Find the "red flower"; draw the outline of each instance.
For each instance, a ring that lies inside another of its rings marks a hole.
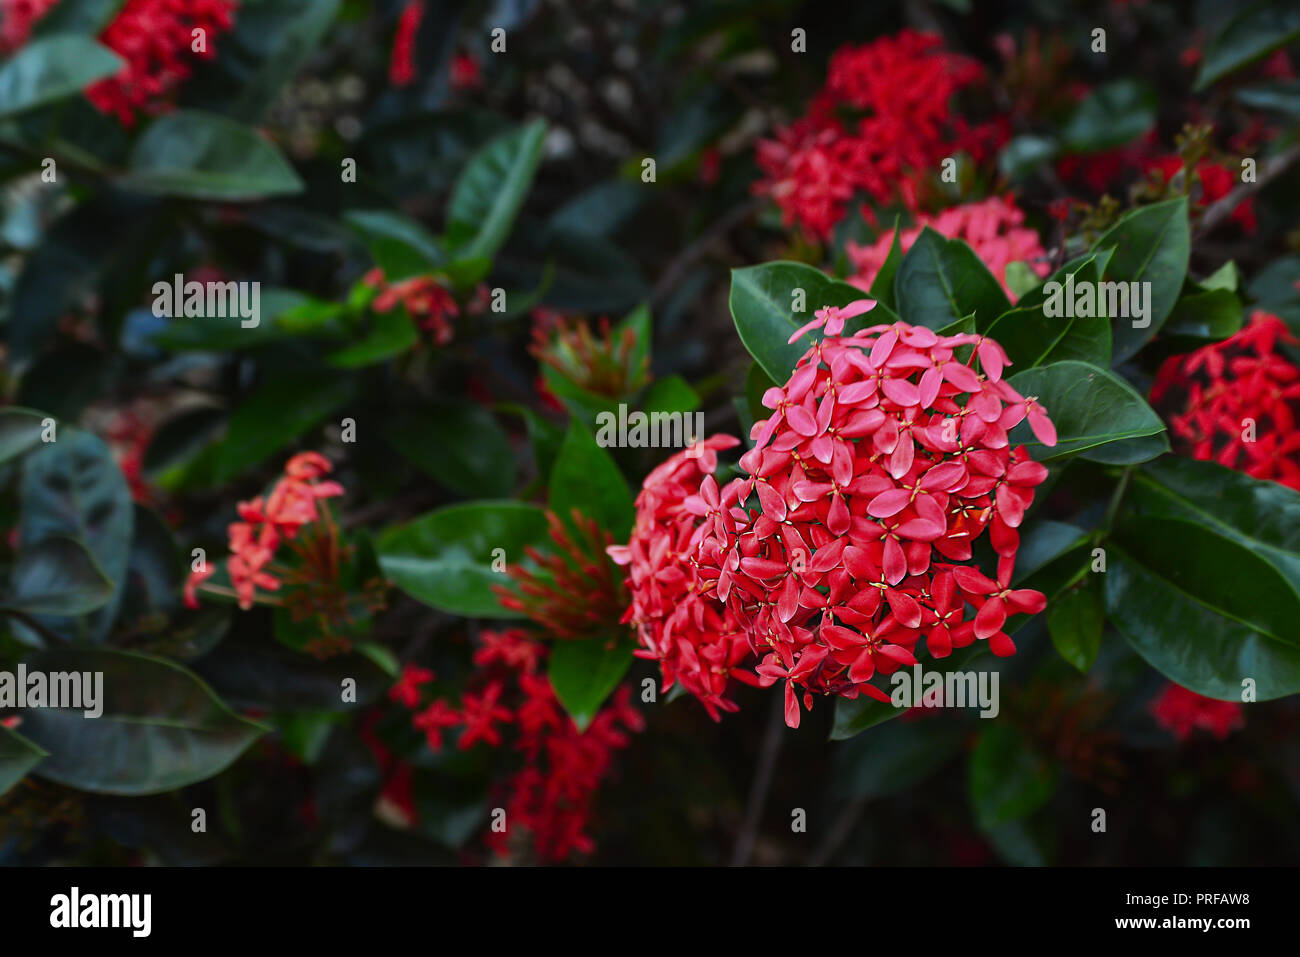
[[[434,672],[408,663],[404,668],[398,681],[389,691],[389,698],[409,709],[414,709],[420,701],[420,687],[434,679]]]
[[[825,238],[841,218],[850,199],[861,189],[881,204],[899,199],[914,210],[938,161],[962,149],[981,162],[1006,138],[1005,122],[969,127],[949,111],[953,93],[982,79],[983,71],[975,61],[936,49],[943,43],[939,35],[906,30],[858,47],[843,46],[832,57],[825,86],[811,103],[807,115],[757,146],[757,162],[765,177],[754,189],[778,202],[786,224],[799,223],[812,237]]]
[[[700,700],[714,721],[725,711],[737,710],[727,696],[731,677],[754,685],[756,679],[744,667],[753,653],[740,625],[718,598],[709,594],[713,583],[701,577],[693,557],[700,535],[715,518],[717,510],[716,485],[710,485],[713,497],[701,487],[701,479],[717,469],[717,452],[739,444],[733,436],[715,435],[670,457],[648,475],[636,500],[637,519],[628,545],[608,548],[611,558],[629,568],[626,582],[632,600],[621,620],[635,625],[640,645],[637,656],[659,661],[665,693],[677,683]]]
[[[415,42],[425,11],[425,0],[410,0],[403,9],[400,15],[391,55],[389,76],[391,84],[395,86],[406,86],[415,79]]]
[[[498,682],[492,682],[482,695],[466,693],[462,700],[462,717],[465,727],[459,741],[459,748],[467,749],[480,740],[493,747],[498,746],[501,742],[500,732],[496,729],[495,724],[511,721],[512,711],[497,704],[504,687]]]
[[[1151,713],[1159,725],[1172,733],[1181,741],[1186,740],[1195,729],[1208,731],[1222,741],[1230,732],[1244,726],[1243,708],[1240,703],[1211,699],[1171,682],[1151,704]]]
[[[1033,397],[1025,398],[1001,379],[1009,360],[997,342],[975,335],[946,336],[900,322],[840,336],[845,319],[864,313],[872,304],[864,300],[841,309],[821,309],[809,327],[825,326],[826,336],[809,348],[785,385],[767,390],[762,403],[774,413],[753,427],[754,447],[739,459],[745,475],[720,490],[709,473],[685,508],[703,521],[691,534],[693,572],[704,584],[697,602],[719,601],[755,653],[765,656],[757,671],[761,685],[785,680],[787,724],[798,726],[800,698],[810,708],[815,694],[888,698],[869,681],[913,663],[923,637],[932,656],[943,657],[974,640],[988,640],[995,654],[1012,654],[1015,647],[1002,629],[1009,614],[1041,612],[1045,599],[1039,592],[1009,587],[1020,523],[1047,471],[1009,443],[1007,432],[1024,418],[1044,445],[1057,441],[1046,411]],[[970,558],[970,542],[987,527],[1000,558],[997,582],[959,561]],[[672,580],[671,569],[648,565],[656,580]],[[968,363],[956,358],[960,347],[971,347]]]
[[[1278,317],[1258,309],[1245,327],[1224,341],[1209,344],[1188,354],[1171,356],[1161,365],[1151,392],[1152,403],[1167,411],[1175,450],[1197,459],[1207,460],[1300,490],[1300,434],[1295,427],[1300,414],[1300,370],[1276,349],[1279,343],[1296,343],[1285,323]]]

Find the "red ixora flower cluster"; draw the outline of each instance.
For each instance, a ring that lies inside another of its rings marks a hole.
[[[1009,296],[1013,295],[1005,280],[1006,266],[1012,262],[1026,262],[1037,275],[1045,278],[1051,270],[1037,232],[1023,225],[1024,214],[1009,196],[1004,198],[997,197],[949,208],[934,216],[918,215],[915,227],[899,231],[900,250],[907,253],[926,225],[949,238],[959,238],[968,243],[1002,285]],[[849,240],[846,250],[854,272],[848,281],[864,290],[868,289],[888,256],[893,242],[893,231],[886,231],[875,243],[866,247]]]
[[[1150,709],[1157,724],[1169,731],[1180,741],[1185,741],[1196,729],[1208,731],[1221,741],[1231,732],[1244,726],[1243,710],[1240,703],[1209,698],[1171,682],[1151,704]]]
[[[384,314],[401,304],[420,328],[431,333],[436,345],[447,345],[454,337],[453,320],[461,315],[462,309],[448,288],[434,276],[417,276],[389,284],[381,268],[376,267],[363,276],[363,282],[378,291],[372,303],[373,311]],[[490,289],[485,283],[481,283],[463,310],[470,315],[478,315],[486,312],[490,304]]]
[[[572,852],[589,853],[595,846],[586,832],[595,796],[616,752],[629,745],[628,733],[644,729],[644,717],[630,704],[630,686],[622,685],[582,732],[562,707],[541,667],[548,649],[519,628],[499,632],[484,631],[473,659],[478,669],[456,705],[441,697],[422,706],[421,686],[434,680],[433,672],[409,665],[390,693],[391,699],[413,711],[412,725],[425,735],[430,750],[442,751],[445,732],[458,729],[457,748],[468,749],[480,742],[494,748],[503,745],[503,732],[513,731],[513,749],[523,757],[523,766],[504,783],[506,830],[488,832],[487,841],[502,856],[510,851],[510,837],[522,830],[530,833],[537,856],[547,861],[565,860]]]
[[[899,198],[911,209],[917,208],[927,180],[937,173],[940,160],[964,149],[978,162],[989,156],[1006,137],[1005,121],[972,127],[949,110],[953,93],[982,79],[984,72],[975,60],[938,50],[943,40],[936,34],[905,30],[858,47],[844,46],[831,57],[826,84],[813,100],[806,115],[758,145],[756,160],[764,176],[754,191],[771,196],[781,208],[787,226],[798,222],[812,237],[825,238],[842,217],[849,201],[860,189],[882,204]]]
[[[1280,317],[1257,309],[1247,325],[1228,339],[1206,345],[1188,354],[1169,356],[1159,368],[1151,393],[1152,403],[1160,408],[1177,410],[1168,417],[1176,449],[1197,459],[1210,461],[1300,490],[1300,431],[1295,427],[1300,416],[1300,369],[1277,350],[1278,343],[1297,341]]]
[[[869,679],[915,663],[918,641],[937,659],[981,639],[1000,657],[1014,653],[1016,647],[1002,628],[1010,615],[1039,613],[1046,603],[1041,592],[1011,587],[1022,519],[1048,469],[1030,459],[1024,446],[1011,448],[1007,431],[1026,418],[1038,441],[1053,446],[1056,431],[1036,397],[1024,397],[1001,378],[1008,359],[996,341],[975,334],[943,335],[898,321],[842,336],[845,322],[875,307],[869,299],[842,308],[826,307],[790,340],[795,341],[810,328],[824,327],[825,337],[812,344],[785,385],[769,389],[762,401],[774,414],[753,426],[754,447],[739,459],[746,474],[720,489],[710,474],[684,508],[705,519],[697,533],[699,573],[763,659],[757,670],[763,686],[786,681],[786,722],[799,726],[799,693],[809,709],[815,693],[889,700]],[[987,529],[999,559],[995,580],[970,564],[973,541]]]
[[[342,495],[345,490],[337,482],[320,480],[333,469],[326,457],[314,452],[306,452],[293,456],[286,465],[284,477],[279,480],[269,496],[239,503],[237,507],[241,521],[231,524],[228,530],[231,555],[225,565],[241,609],[251,609],[258,588],[272,591],[280,589],[280,579],[269,567],[281,542],[295,537],[304,526],[317,521],[321,516],[317,502],[322,499]],[[197,588],[217,571],[216,564],[210,562],[191,572],[184,589],[185,604],[191,608],[198,608]]]
[[[749,670],[753,653],[747,636],[726,605],[712,593],[712,582],[700,576],[694,558],[704,518],[686,504],[699,493],[701,481],[717,469],[717,452],[740,444],[733,436],[715,435],[671,456],[648,475],[636,500],[636,521],[628,544],[607,549],[616,563],[630,567],[626,580],[632,599],[621,621],[635,625],[641,647],[636,653],[640,657],[659,661],[665,692],[677,684],[699,699],[713,719],[718,721],[721,712],[738,710],[726,696],[731,677],[755,686],[759,681]]]
[[[127,61],[122,71],[90,86],[85,95],[100,112],[114,114],[123,126],[133,126],[138,112],[156,113],[167,109],[167,96],[192,74],[191,58],[211,59],[217,54],[212,43],[217,35],[232,30],[237,0],[128,0],[100,36],[101,42]],[[0,0],[0,52],[9,52],[25,43],[35,22],[57,4],[58,0]]]

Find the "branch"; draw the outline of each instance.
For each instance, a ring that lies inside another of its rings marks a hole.
[[[1198,237],[1210,232],[1228,218],[1237,207],[1241,203],[1280,175],[1300,157],[1300,143],[1266,161],[1259,169],[1254,182],[1240,184],[1229,193],[1209,206],[1199,220],[1195,232]]]
[[[712,224],[709,229],[689,245],[668,264],[652,291],[651,296],[651,305],[660,305],[671,289],[678,285],[691,266],[705,255],[715,243],[733,228],[762,208],[765,201],[762,197],[755,197],[734,207]]]

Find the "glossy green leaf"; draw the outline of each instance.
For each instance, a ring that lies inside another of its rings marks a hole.
[[[219,115],[183,109],[155,119],[137,141],[121,185],[134,191],[203,200],[244,201],[300,192],[305,186],[280,150],[256,130]]]
[[[873,279],[868,294],[897,313],[897,301],[894,294],[895,277],[903,259],[903,255],[898,217],[895,217],[890,248],[885,260]]]
[[[329,354],[325,359],[329,364],[341,368],[357,368],[385,361],[410,350],[419,340],[418,332],[406,310],[402,308],[383,313],[374,313],[369,330],[356,341]]]
[[[1066,592],[1053,600],[1047,607],[1047,627],[1053,644],[1064,659],[1081,672],[1086,673],[1096,659],[1105,623],[1105,614],[1099,590],[1090,582],[1085,582],[1083,586]]]
[[[1236,543],[1273,567],[1286,580],[1296,600],[1300,602],[1300,493],[1272,481],[1257,479],[1218,464],[1181,457],[1168,456],[1148,463],[1135,473],[1125,500],[1125,510],[1136,516],[1179,519],[1198,524],[1214,534]]]
[[[1244,321],[1244,312],[1241,302],[1234,291],[1224,288],[1217,288],[1184,295],[1177,302],[1163,330],[1166,335],[1177,335],[1216,340],[1224,339],[1241,329]]]
[[[1141,319],[1117,315],[1113,317],[1113,361],[1118,363],[1132,356],[1160,330],[1179,297],[1187,271],[1190,254],[1190,235],[1186,197],[1180,197],[1136,209],[1126,214],[1095,243],[1094,250],[1115,249],[1104,271],[1104,280],[1118,282],[1151,282],[1150,295],[1145,299],[1149,314]],[[1134,326],[1134,322],[1144,323],[1141,327]]]
[[[1056,459],[1129,439],[1156,435],[1164,431],[1164,424],[1138,393],[1124,380],[1106,370],[1078,361],[1063,361],[1017,373],[1009,378],[1010,384],[1026,397],[1036,396],[1057,429],[1057,445],[1045,448],[1033,435],[1026,421],[1012,429],[1011,443],[1025,443],[1034,459],[1041,461]]]
[[[448,237],[454,246],[458,258],[492,258],[508,237],[515,218],[526,197],[541,157],[546,131],[545,122],[537,120],[493,140],[472,156],[454,186],[448,206]]]
[[[795,331],[812,319],[816,311],[826,305],[843,306],[869,296],[855,286],[829,278],[819,270],[801,263],[779,261],[731,270],[730,310],[741,342],[772,380],[781,383],[787,381],[797,362],[821,333],[814,330],[791,345],[788,340]],[[846,332],[889,319],[879,319],[879,307],[846,325]]]
[[[1173,681],[1207,697],[1240,701],[1248,679],[1259,701],[1300,693],[1300,604],[1279,571],[1238,544],[1199,525],[1177,519],[1135,518],[1121,525],[1109,549],[1104,595],[1108,620],[1145,660]]]
[[[572,510],[576,509],[599,523],[602,528],[612,533],[617,541],[625,541],[630,533],[635,514],[632,494],[624,478],[610,454],[585,427],[575,421],[571,423],[551,472],[549,491],[550,509],[558,516],[567,521]]]
[[[1288,0],[1257,0],[1240,9],[1206,45],[1194,89],[1200,90],[1242,67],[1259,60],[1275,50],[1300,38],[1300,9]]]
[[[42,443],[43,421],[47,418],[46,414],[35,410],[10,406],[0,410],[0,464],[7,462],[29,451]],[[54,434],[57,438],[57,429]]]
[[[123,594],[134,522],[133,505],[129,487],[113,454],[101,439],[89,433],[65,429],[56,440],[25,458],[20,491],[21,510],[20,535],[23,542],[39,542],[53,536],[69,536],[87,547],[99,569],[114,585],[112,598],[100,608],[87,616],[69,617],[61,615],[41,619],[45,625],[70,640],[102,641],[108,633],[117,614]]]
[[[81,710],[58,708],[29,708],[21,712],[23,734],[50,754],[35,770],[39,776],[76,789],[98,793],[137,796],[171,790],[213,777],[232,763],[267,729],[232,712],[201,679],[180,665],[148,655],[103,649],[43,652],[27,662],[29,671],[102,673],[102,716],[87,719]]]
[[[113,598],[115,587],[99,567],[90,551],[74,538],[55,534],[20,550],[11,575],[10,592],[4,605],[30,614],[43,615],[83,615],[103,607]]]
[[[585,730],[604,702],[626,673],[633,659],[633,645],[628,641],[598,638],[596,639],[560,641],[553,643],[548,666],[548,676],[557,696],[580,730]]]
[[[448,488],[463,495],[501,497],[508,495],[514,487],[516,471],[514,454],[509,437],[490,411],[478,403],[466,400],[445,400],[428,406],[399,413],[384,429],[384,436],[402,455]]]
[[[233,411],[225,440],[218,446],[214,479],[218,482],[228,481],[247,469],[275,455],[287,445],[320,423],[331,413],[353,396],[356,384],[353,380],[338,373],[313,373],[277,374],[242,401]]]
[[[1000,284],[971,248],[962,240],[948,239],[929,227],[925,227],[899,265],[894,287],[898,314],[906,322],[938,330],[967,315],[975,314],[976,329],[985,330],[996,318],[1009,310],[1011,305]]]
[[[530,504],[512,501],[487,501],[444,507],[406,524],[384,530],[376,546],[382,571],[392,583],[412,597],[441,610],[472,617],[519,617],[501,607],[491,587],[504,584],[507,576],[492,569],[496,549],[507,564],[525,561],[524,546],[538,546],[549,539],[543,509]]]
[[[446,256],[439,241],[416,222],[395,212],[384,210],[351,210],[344,214],[344,219],[358,234],[369,250],[374,261],[383,271],[385,279],[389,282],[395,282],[434,271],[446,262]]]
[[[1154,127],[1157,117],[1157,99],[1153,90],[1144,84],[1126,79],[1105,84],[1091,91],[1077,106],[1061,132],[1063,142],[1068,152],[1097,152],[1123,145],[1141,136]]]
[[[88,36],[72,34],[63,34],[34,38],[25,44],[0,66],[0,116],[16,114],[62,98],[78,95],[86,87],[123,69],[126,64],[118,55]]]

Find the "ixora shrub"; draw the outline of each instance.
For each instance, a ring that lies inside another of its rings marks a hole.
[[[0,391],[0,863],[330,863],[641,862],[1134,863],[1274,860],[1300,849],[1293,818],[1300,662],[1300,265],[1294,251],[1298,96],[1288,49],[1300,36],[1286,5],[1266,3],[1184,34],[1160,4],[1116,5],[1106,30],[1067,11],[1049,31],[935,4],[924,32],[887,4],[829,13],[795,2],[759,18],[729,2],[685,18],[671,5],[355,3],[344,0],[0,0]]]

